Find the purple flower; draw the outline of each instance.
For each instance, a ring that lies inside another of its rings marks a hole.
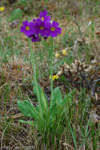
[[[22,29],[20,31],[25,33],[26,36],[28,36],[35,33],[34,23],[32,22],[28,22],[27,20],[23,22],[23,27],[22,25],[20,29]]]
[[[59,34],[61,33],[61,28],[57,26],[59,25],[58,22],[54,21],[51,23],[51,17],[49,16],[47,16],[47,11],[45,10],[42,12],[40,12],[39,17],[40,18],[34,18],[32,22],[28,22],[27,20],[23,22],[23,26],[21,26],[21,30],[19,31],[24,32],[25,35],[29,37],[27,38],[31,38],[32,42],[40,41],[42,39],[38,36],[40,35],[46,40],[49,36],[54,37],[55,37]]]
[[[41,19],[39,18],[34,18],[33,21],[34,24],[39,21],[41,21]]]
[[[41,20],[46,22],[51,21],[51,17],[49,16],[47,16],[47,11],[45,9],[42,13],[42,10],[39,15],[39,16]]]
[[[50,30],[51,34],[50,32],[51,37],[56,37],[58,35],[56,34],[61,34],[61,28],[57,26],[59,25],[58,22],[54,21],[51,23],[51,26],[49,26]]]
[[[37,42],[41,41],[40,37],[38,36],[40,35],[32,34],[31,35],[27,37],[31,38],[32,42]]]
[[[47,27],[51,25],[50,24],[49,22],[44,22],[40,20],[41,21],[37,20],[39,21],[36,21],[35,26],[36,34],[40,34],[42,36],[47,36],[47,38],[50,34],[50,29]]]

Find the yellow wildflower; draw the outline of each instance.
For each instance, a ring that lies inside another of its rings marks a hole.
[[[55,55],[55,57],[59,57],[59,53],[56,52]]]
[[[62,54],[65,55],[67,55],[67,53],[65,49],[63,51],[62,49]]]
[[[4,11],[5,7],[0,7],[0,11]]]
[[[58,79],[58,76],[56,75],[53,76],[55,77],[53,78]]]
[[[55,79],[58,79],[58,76],[57,75],[53,75],[52,78],[53,82]],[[50,74],[49,79],[51,79],[51,75]]]

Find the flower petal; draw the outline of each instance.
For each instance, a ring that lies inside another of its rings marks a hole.
[[[51,35],[51,37],[56,37],[57,35],[57,33],[56,32],[52,32]]]
[[[45,10],[43,12],[43,16],[46,16],[48,12]]]
[[[25,29],[22,25],[20,28],[20,32],[25,32]]]
[[[54,27],[56,27],[60,24],[58,22],[54,21],[53,20],[52,25]]]
[[[23,26],[27,26],[28,25],[28,21],[27,20],[23,22]]]
[[[42,17],[43,15],[42,10],[39,15],[39,17]]]
[[[61,29],[62,28],[58,27],[57,26],[56,31],[58,34],[61,34]]]

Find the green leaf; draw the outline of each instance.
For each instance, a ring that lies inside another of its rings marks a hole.
[[[39,114],[35,108],[34,107],[29,101],[25,100],[26,101],[18,101],[18,103],[17,104],[20,110],[25,116],[33,118],[36,120],[39,120]]]
[[[62,101],[62,95],[60,89],[58,87],[54,89],[53,93],[53,97],[51,101],[50,100],[50,105],[51,107],[54,103],[58,103],[56,104],[60,105]]]
[[[33,89],[36,96],[38,98],[36,87],[35,82],[33,82]],[[38,83],[37,84],[39,92],[40,93],[41,93],[41,89]]]
[[[63,105],[67,102],[70,104],[72,104],[72,100],[74,95],[75,95],[76,91],[75,89],[67,95],[62,102],[61,105]]]
[[[19,122],[29,124],[29,125],[37,127],[37,125],[35,121],[29,121],[19,120]]]
[[[75,146],[75,150],[77,150],[77,146],[76,139],[75,129],[74,128],[72,129],[70,122],[67,116],[67,113],[66,116],[69,127],[70,131],[72,135],[73,141]]]
[[[21,4],[19,5],[23,4],[27,4],[27,1],[25,0],[20,0],[15,4]]]
[[[1,21],[2,19],[0,17],[0,27],[1,25]]]
[[[10,15],[8,19],[8,21],[12,21],[16,19],[18,19],[22,17],[22,10],[19,8],[18,8],[14,10]]]
[[[76,90],[74,90],[68,94],[64,99],[62,102],[60,108],[59,106],[59,110],[58,114],[60,115],[67,111],[68,110],[68,106],[72,104],[72,101],[74,94],[75,96]]]
[[[38,104],[36,107],[35,107],[38,112],[40,112],[40,108]]]
[[[57,104],[55,102],[50,109],[49,112],[49,116],[50,120],[52,117],[54,119],[56,116],[58,108],[57,110]]]
[[[48,113],[48,102],[45,94],[41,89],[41,94],[42,106],[42,110],[46,113]]]
[[[38,88],[40,96],[40,101],[38,100],[39,104],[39,108],[40,108],[42,115],[44,112],[47,116],[48,112],[48,102],[45,94],[41,87],[38,85]],[[35,83],[33,83],[34,88],[34,92],[36,95],[38,99]]]

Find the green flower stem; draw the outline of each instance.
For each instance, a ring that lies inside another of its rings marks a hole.
[[[52,65],[53,67],[53,58],[54,46],[54,42],[52,37],[52,43],[51,56],[50,68],[51,70],[51,101],[53,97],[53,79],[52,81],[53,70]]]
[[[30,50],[31,58],[32,67],[34,75],[34,80],[36,88],[37,94],[37,98],[39,102],[40,105],[40,97],[38,87],[36,76],[36,72],[35,67],[33,56],[33,50],[31,46],[31,41],[28,37],[29,46]]]

